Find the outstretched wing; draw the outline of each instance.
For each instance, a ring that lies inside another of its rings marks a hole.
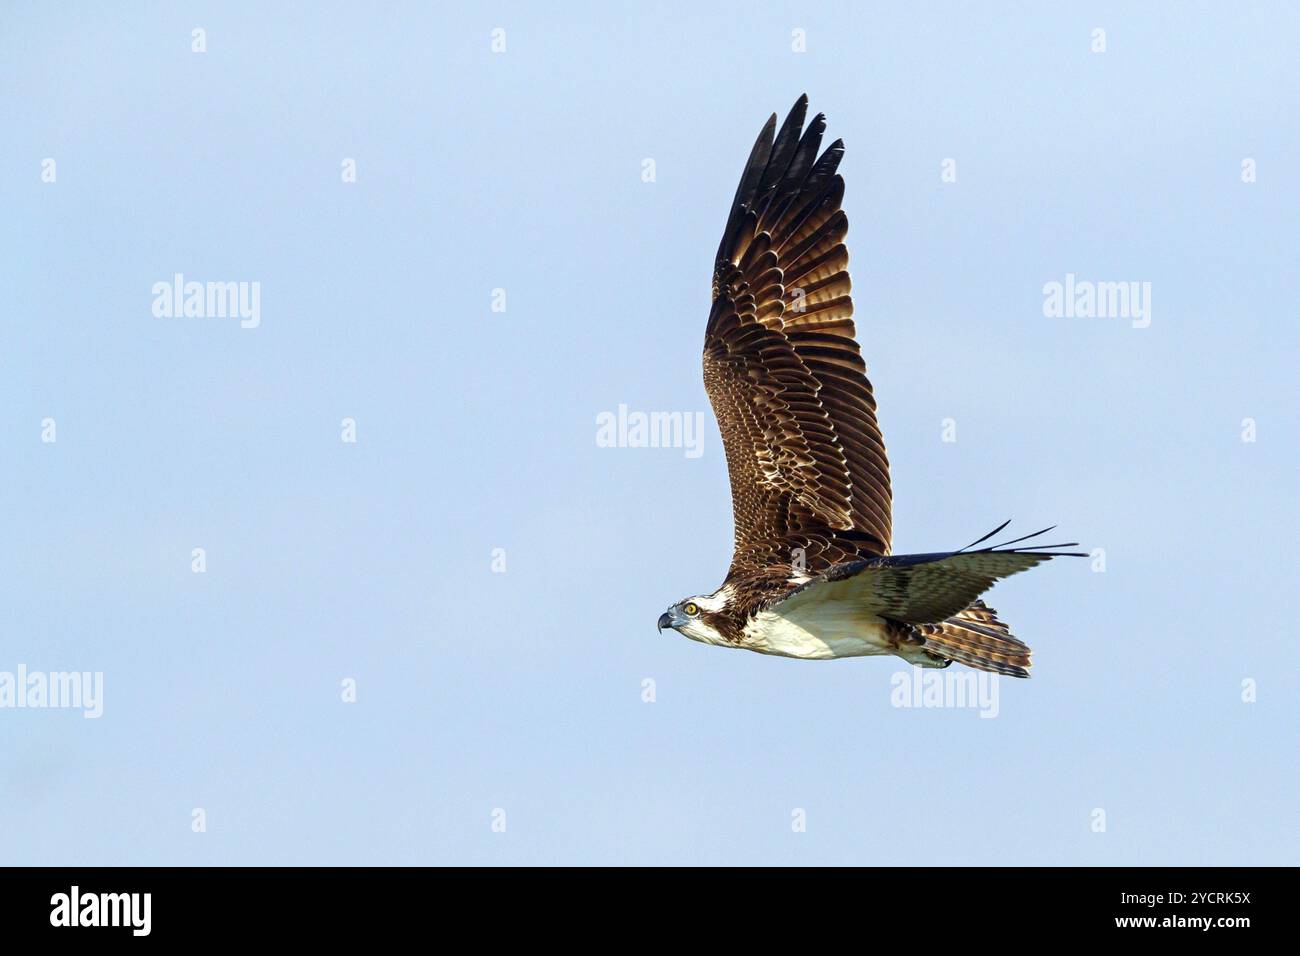
[[[818,155],[826,120],[820,113],[803,129],[808,99],[802,95],[775,136],[775,113],[761,131],[742,175],[715,263],[712,308],[704,340],[704,381],[721,430],[733,494],[735,549],[729,577],[798,559],[812,573],[853,559],[888,554],[891,536],[891,494],[887,459],[875,412],[875,401],[855,337],[846,246],[847,219],[840,206],[845,184],[836,171],[845,148],[838,139]]]
[[[847,562],[828,569],[790,593],[783,603],[846,601],[877,616],[909,624],[933,624],[943,622],[974,605],[980,596],[996,582],[1058,556],[1087,556],[1083,553],[1050,550],[1075,546],[1073,542],[1065,544],[1011,548],[1001,547],[926,554],[890,556]],[[1045,532],[1024,537],[1035,537]]]

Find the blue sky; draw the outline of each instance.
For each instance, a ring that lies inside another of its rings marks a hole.
[[[1014,6],[755,4],[397,6],[7,3],[0,11],[0,198],[6,319],[0,329],[0,508],[0,670],[103,672],[103,717],[68,709],[0,709],[0,854],[10,864],[472,863],[1252,864],[1297,862],[1295,488],[1300,129],[1299,14],[1283,4]],[[761,123],[805,91],[843,140],[856,316],[893,468],[896,552],[957,548],[1011,516],[1025,532],[1052,523],[1106,561],[1058,561],[996,587],[989,600],[1036,650],[1033,680],[1001,683],[996,720],[969,709],[891,706],[892,657],[813,663],[707,648],[653,628],[668,603],[718,586],[730,556],[731,520],[725,463],[699,374],[711,261],[745,155]],[[178,273],[199,281],[259,282],[261,322],[154,316],[150,288]],[[1151,323],[1043,315],[1044,284],[1077,278],[1151,283]],[[596,418],[618,408],[706,413],[702,450],[598,447]]]

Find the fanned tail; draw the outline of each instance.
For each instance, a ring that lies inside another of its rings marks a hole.
[[[997,618],[996,612],[981,601],[977,601],[958,614],[940,623],[911,625],[924,640],[923,649],[937,657],[961,663],[973,668],[1008,676],[1028,678],[1031,664],[1031,649],[1011,634],[1008,627]]]

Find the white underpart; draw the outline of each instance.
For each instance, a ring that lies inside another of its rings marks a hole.
[[[698,618],[678,629],[684,636],[700,642],[726,647],[748,649],[759,653],[805,659],[826,659],[894,654],[912,663],[927,667],[938,666],[937,661],[916,645],[892,646],[887,637],[884,620],[865,609],[856,595],[838,592],[815,585],[752,617],[747,624],[739,644],[729,641]],[[714,594],[690,599],[707,610],[720,611],[731,599],[735,591],[728,585]],[[803,575],[800,580],[791,579],[791,584],[802,584],[809,576]]]
[[[898,652],[887,642],[883,620],[848,602],[822,601],[807,603],[784,602],[751,618],[745,628],[742,646],[760,653],[807,659],[820,659],[887,654]]]

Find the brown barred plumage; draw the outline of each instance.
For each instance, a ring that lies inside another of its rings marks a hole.
[[[774,137],[775,113],[761,131],[743,173],[715,264],[713,305],[706,329],[703,378],[723,436],[733,495],[735,550],[729,580],[771,565],[789,565],[797,548],[810,567],[822,568],[851,559],[889,553],[891,535],[891,494],[887,456],[875,415],[876,406],[855,335],[846,246],[847,219],[840,207],[845,182],[836,172],[845,147],[837,140],[818,156],[826,119],[819,113],[802,133],[807,97],[801,97]]]
[[[1031,664],[1030,648],[1012,635],[1006,625],[997,619],[996,612],[978,600],[968,607],[942,623],[898,624],[921,641],[921,646],[940,659],[959,662],[978,669],[1015,677],[1028,677]]]

